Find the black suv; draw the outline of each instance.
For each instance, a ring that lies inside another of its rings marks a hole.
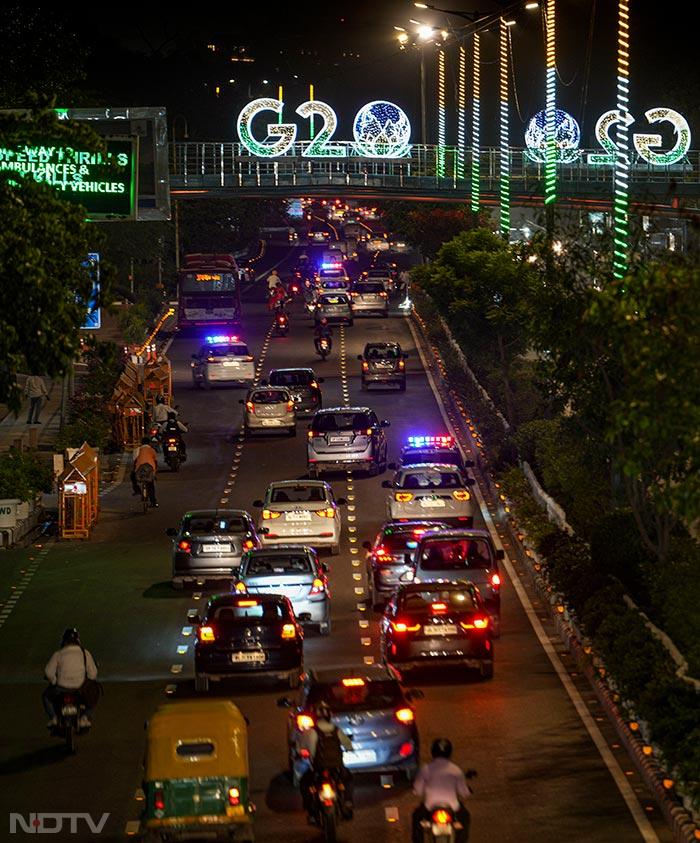
[[[379,342],[366,344],[363,354],[357,356],[362,364],[361,381],[362,389],[366,390],[370,384],[397,384],[400,390],[404,391],[406,387],[406,378],[405,361],[409,354],[403,352],[399,343],[395,342]]]
[[[269,373],[267,382],[270,386],[285,387],[290,393],[295,403],[298,415],[311,415],[322,407],[322,393],[319,385],[324,379],[316,376],[312,368],[305,367],[285,368],[272,369]]]

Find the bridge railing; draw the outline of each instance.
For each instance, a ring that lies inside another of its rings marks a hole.
[[[303,153],[309,142],[294,144],[287,154],[273,158],[254,157],[238,142],[182,142],[169,145],[171,186],[193,189],[202,188],[210,189],[293,188],[320,185],[343,187],[394,187],[403,190],[429,189],[444,191],[468,191],[471,180],[472,151],[448,146],[412,145],[410,157],[369,159],[356,154],[345,157],[305,157]],[[655,185],[700,186],[700,151],[691,151],[679,163],[655,166],[636,155],[632,156],[629,177],[630,185],[639,188]],[[589,155],[602,155],[600,149],[583,151],[574,162],[557,164],[557,178],[562,182],[595,185],[613,184],[614,166],[589,163]],[[522,147],[508,150],[508,179],[518,185],[518,190],[539,190],[545,176],[545,164],[533,160]],[[479,177],[482,190],[497,190],[500,182],[502,165],[500,148],[482,148],[479,155]]]

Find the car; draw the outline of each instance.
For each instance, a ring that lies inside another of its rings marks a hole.
[[[422,519],[427,516],[447,523],[454,527],[458,526],[469,527],[473,525],[474,511],[474,502],[469,483],[465,479],[460,471],[454,465],[437,463],[419,463],[403,466],[396,471],[392,480],[383,482],[382,486],[391,490],[386,502],[387,520],[393,521]]]
[[[369,282],[369,281],[381,283],[388,295],[393,291],[395,284],[395,280],[390,271],[385,269],[379,269],[369,268],[361,273],[359,280]]]
[[[349,295],[345,292],[327,292],[319,294],[316,300],[314,311],[314,320],[317,325],[324,317],[329,324],[346,324],[349,326],[353,326],[353,315]]]
[[[203,615],[191,614],[190,619],[197,625],[194,652],[195,690],[207,693],[211,682],[233,679],[270,678],[285,682],[292,688],[297,688],[304,670],[303,629],[295,615],[289,598],[281,594],[263,594],[253,595],[233,593],[213,595],[208,601]]]
[[[387,604],[380,622],[380,651],[383,662],[393,667],[404,677],[411,671],[446,669],[453,675],[455,668],[466,668],[470,671],[476,670],[483,679],[493,679],[494,665],[493,624],[485,603],[475,585],[467,581],[455,582],[422,582],[401,586]]]
[[[384,285],[381,281],[355,281],[350,288],[350,294],[351,304],[354,316],[361,314],[377,314],[386,319],[389,315],[389,300]]]
[[[324,377],[317,377],[313,369],[308,367],[273,368],[268,374],[267,383],[271,386],[284,387],[289,390],[296,407],[297,418],[301,415],[309,415],[322,408],[322,395],[320,384],[324,382]]]
[[[402,392],[406,387],[406,366],[405,361],[409,355],[402,350],[399,342],[374,342],[366,344],[363,353],[357,357],[361,362],[361,388],[366,391],[370,384],[397,385]]]
[[[387,251],[389,248],[389,243],[386,237],[378,236],[374,235],[369,237],[365,242],[364,240],[366,251]]]
[[[264,498],[254,501],[253,506],[262,510],[257,526],[263,547],[293,543],[307,544],[315,548],[329,548],[332,555],[339,554],[342,522],[338,507],[347,504],[345,497],[336,499],[330,485],[323,480],[275,480],[268,485]]]
[[[285,432],[290,436],[296,436],[296,406],[291,393],[287,388],[266,385],[251,388],[248,392],[245,399],[240,399],[240,403],[244,405],[244,435],[248,437],[258,433],[274,433]]]
[[[388,446],[385,430],[391,423],[387,420],[380,420],[371,408],[358,406],[323,408],[314,415],[308,429],[307,462],[310,477],[317,478],[324,472],[357,469],[367,471],[370,476],[375,476],[386,471]]]
[[[312,229],[308,231],[307,237],[310,243],[318,244],[319,243],[324,244],[329,242],[330,238],[330,232],[326,229]]]
[[[367,551],[365,560],[369,598],[372,608],[376,610],[383,607],[386,600],[392,596],[401,583],[400,577],[405,573],[413,571],[416,553],[420,539],[428,530],[445,530],[450,528],[445,522],[429,520],[418,520],[403,522],[385,522],[380,528],[372,542],[368,541],[363,542],[362,547]]]
[[[230,579],[233,572],[240,564],[243,553],[247,550],[260,547],[261,541],[252,517],[247,511],[240,509],[199,509],[186,512],[182,517],[177,528],[171,527],[166,529],[166,534],[172,538],[172,570],[171,581],[174,588],[182,589],[184,584],[208,580]]]
[[[353,773],[402,772],[410,782],[415,778],[419,767],[419,737],[412,700],[422,698],[422,692],[416,689],[404,690],[395,671],[387,666],[375,665],[358,665],[308,670],[294,700],[288,697],[279,698],[277,705],[290,709],[287,728],[288,762],[291,779],[296,786],[309,763],[297,750],[301,733],[314,726],[315,705],[323,701],[328,705],[333,723],[352,737],[353,750],[343,754],[344,765]]]
[[[255,549],[245,553],[233,579],[233,590],[250,594],[280,593],[288,597],[299,621],[304,625],[315,625],[323,636],[331,633],[331,603],[326,564],[320,561],[316,550],[306,545],[289,544]]]
[[[407,253],[411,251],[411,246],[404,238],[396,237],[390,235],[389,240],[389,250],[396,253]]]
[[[478,588],[492,616],[497,620],[500,612],[500,599],[501,577],[498,561],[504,559],[504,551],[495,547],[492,537],[487,530],[473,529],[465,530],[451,529],[446,531],[426,533],[422,538],[415,555],[414,571],[402,575],[403,582],[453,581],[469,580]]]
[[[319,294],[328,293],[343,293],[348,294],[350,289],[350,282],[348,276],[333,276],[331,277],[321,277],[317,278],[317,289]]]
[[[217,384],[253,385],[255,378],[255,363],[246,343],[237,336],[221,335],[208,336],[197,353],[192,354],[191,367],[194,386],[203,386],[208,389]]]
[[[398,463],[390,463],[389,467],[395,470],[400,466],[410,464],[432,462],[447,463],[457,466],[463,474],[466,480],[470,478],[467,469],[475,465],[474,461],[465,459],[459,446],[452,435],[445,434],[435,435],[410,435],[401,451]]]

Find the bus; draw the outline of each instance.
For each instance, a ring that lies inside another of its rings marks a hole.
[[[185,255],[178,276],[178,306],[177,325],[178,329],[200,326],[225,327],[239,325],[241,316],[240,277],[239,268],[232,254],[213,254],[195,253]]]

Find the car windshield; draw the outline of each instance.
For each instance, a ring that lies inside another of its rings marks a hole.
[[[204,515],[186,515],[182,523],[182,532],[191,535],[240,534],[246,534],[250,532],[250,523],[242,516],[228,517],[222,517],[214,514],[210,516]]]
[[[326,702],[334,713],[394,708],[399,705],[404,704],[402,692],[398,683],[391,680],[367,681],[360,679],[350,678],[343,683],[321,684],[313,687],[309,695],[309,703],[314,704],[322,700]]]
[[[446,489],[462,487],[464,485],[462,480],[457,472],[449,471],[441,471],[437,469],[427,469],[423,471],[416,471],[404,474],[400,484],[401,488],[422,490],[425,489]]]
[[[316,416],[312,423],[312,430],[320,432],[345,431],[350,431],[366,429],[373,425],[373,421],[367,414],[350,412],[346,413],[336,412],[338,413],[325,413]]]
[[[303,554],[285,555],[255,556],[250,559],[246,566],[245,575],[264,576],[271,576],[283,574],[309,574],[314,572],[314,567],[308,556]]]
[[[260,390],[252,393],[249,400],[259,404],[275,404],[287,402],[289,399],[289,395],[286,391],[280,390]]]
[[[302,372],[273,372],[269,380],[271,385],[278,386],[302,386],[309,385],[313,379],[310,373]]]
[[[397,359],[400,355],[400,351],[395,347],[368,347],[365,351],[365,355],[367,359]]]
[[[434,589],[423,591],[410,591],[401,595],[398,600],[398,609],[402,611],[423,613],[438,603],[444,604],[450,609],[462,611],[469,611],[479,608],[472,593],[468,590],[441,590]]]
[[[318,486],[301,486],[296,486],[276,487],[272,489],[270,496],[270,503],[323,503],[327,500],[325,488]]]
[[[254,599],[240,599],[238,603],[219,606],[214,606],[207,615],[205,623],[215,622],[225,624],[232,624],[247,623],[251,619],[257,619],[264,622],[276,622],[282,620],[289,620],[289,614],[287,608],[281,603],[270,602],[262,603]]]
[[[462,539],[458,540],[449,540],[431,541],[426,543],[421,553],[420,567],[427,571],[482,569],[490,567],[491,563],[491,557],[486,541],[479,539]]]

